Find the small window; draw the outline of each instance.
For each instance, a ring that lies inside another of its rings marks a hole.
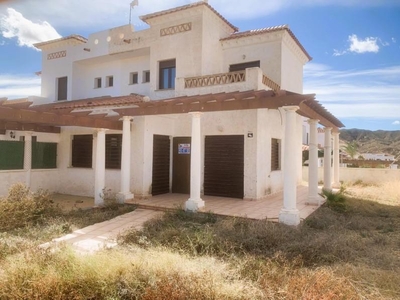
[[[173,60],[163,61],[159,63],[159,89],[171,89],[175,88],[176,67],[176,61],[174,58]]]
[[[72,142],[72,167],[83,168],[92,168],[92,162],[93,140],[93,135],[74,135]]]
[[[150,71],[146,70],[148,71],[143,71],[143,83],[147,83],[150,82]]]
[[[95,78],[94,84],[94,88],[101,88],[102,86],[102,78]]]
[[[60,101],[67,100],[67,93],[68,81],[68,77],[59,77],[61,78],[57,78],[57,100]]]
[[[107,135],[106,136],[106,154],[105,167],[108,169],[119,169],[121,168],[121,164],[122,142],[122,135],[120,134],[109,134]]]
[[[136,84],[138,84],[138,74],[137,72],[133,72],[131,73],[130,74],[130,80],[129,84],[131,85]]]
[[[113,76],[107,76],[106,79],[106,87],[113,87]]]
[[[271,141],[271,171],[274,171],[281,170],[281,157],[280,153],[281,147],[281,140],[279,139],[272,138]]]

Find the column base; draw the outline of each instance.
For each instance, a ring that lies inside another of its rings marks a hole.
[[[299,211],[296,209],[292,210],[282,209],[279,215],[279,222],[290,226],[296,226],[300,224],[300,218]]]
[[[307,199],[309,200],[305,203],[308,205],[311,205],[320,206],[322,202],[322,200],[320,196],[311,196]]]
[[[95,207],[100,207],[104,206],[104,196],[102,192],[100,193],[98,194],[100,195],[95,195],[94,204]]]
[[[195,199],[190,198],[186,201],[185,205],[185,209],[186,211],[190,211],[195,212],[205,207],[205,203],[201,198]]]
[[[118,203],[122,204],[126,202],[127,200],[131,200],[135,197],[134,196],[133,194],[129,192],[127,193],[119,192],[116,196],[116,198],[118,202]]]
[[[333,188],[338,189],[341,187],[341,183],[339,182],[334,182],[332,185]]]

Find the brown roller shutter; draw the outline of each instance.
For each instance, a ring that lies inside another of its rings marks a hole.
[[[161,135],[154,135],[153,140],[153,162],[152,185],[152,195],[157,195],[162,194],[169,193],[170,189],[170,137]]]
[[[244,135],[232,135],[228,136],[205,136],[205,163],[204,174],[204,194],[208,195],[237,198],[243,198],[244,194]]]

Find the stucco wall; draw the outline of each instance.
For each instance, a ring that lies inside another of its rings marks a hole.
[[[340,181],[347,182],[354,182],[360,180],[366,183],[378,183],[390,181],[400,181],[400,170],[385,169],[369,168],[340,168],[340,176],[339,174]],[[308,167],[303,167],[303,180],[308,182]],[[323,167],[318,168],[318,180],[323,182]]]

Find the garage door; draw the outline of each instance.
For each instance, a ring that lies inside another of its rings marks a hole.
[[[162,194],[169,193],[170,189],[170,137],[161,135],[154,135],[153,140],[153,162],[152,185],[152,195],[157,195]]]
[[[204,194],[208,195],[237,198],[243,198],[244,194],[244,135],[231,135],[227,136],[205,136],[205,150],[204,183]]]

